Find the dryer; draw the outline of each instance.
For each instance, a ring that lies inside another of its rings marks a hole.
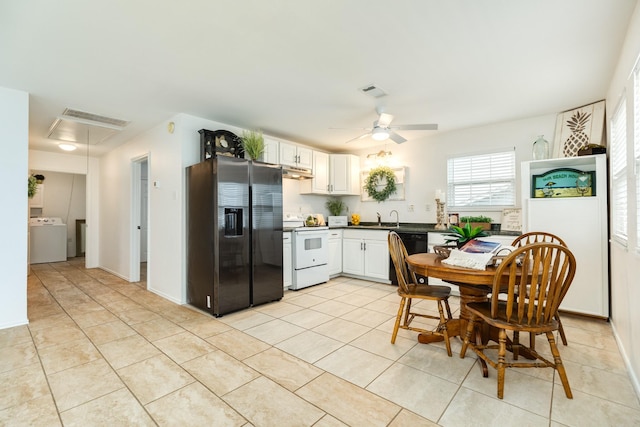
[[[67,226],[62,222],[61,218],[30,218],[30,264],[67,261]]]

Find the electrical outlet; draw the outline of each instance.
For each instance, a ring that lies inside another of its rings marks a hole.
[[[430,212],[431,210],[431,206],[430,204],[426,204],[425,206],[425,210],[426,212]]]
[[[408,212],[414,212],[414,205],[412,204],[408,205],[407,208]]]

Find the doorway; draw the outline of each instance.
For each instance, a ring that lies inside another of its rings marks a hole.
[[[149,248],[148,241],[149,235],[148,231],[149,217],[149,199],[148,194],[149,182],[148,178],[149,174],[149,154],[132,159],[131,208],[131,228],[130,282],[136,282],[145,281],[146,289],[148,286],[148,270]]]

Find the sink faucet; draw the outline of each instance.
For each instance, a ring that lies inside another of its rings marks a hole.
[[[392,210],[390,213],[390,217],[395,211],[396,217],[396,228],[399,228],[399,214],[397,210]]]
[[[378,226],[381,226],[381,214],[378,212],[376,212],[377,216],[377,220]]]

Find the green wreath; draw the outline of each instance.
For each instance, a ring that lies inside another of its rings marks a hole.
[[[371,170],[365,181],[364,189],[366,190],[370,197],[379,202],[383,201],[389,198],[391,194],[396,192],[395,174],[391,168],[386,166],[381,166]],[[382,178],[386,178],[386,185],[383,189],[379,191],[378,188],[379,183]]]

